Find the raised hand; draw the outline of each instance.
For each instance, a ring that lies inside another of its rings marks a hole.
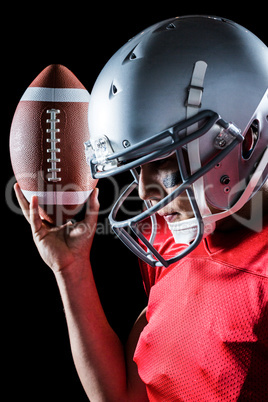
[[[16,182],[14,189],[19,203],[25,217],[31,226],[34,241],[41,256],[46,264],[55,272],[61,271],[75,262],[77,265],[81,260],[81,263],[89,260],[89,256],[92,243],[96,228],[99,207],[98,198],[98,189],[94,189],[88,202],[87,212],[84,220],[76,224],[70,222],[58,227],[53,227],[41,218],[38,211],[38,197],[33,195],[30,205],[25,198],[18,184]]]

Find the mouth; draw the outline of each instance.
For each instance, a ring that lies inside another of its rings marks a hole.
[[[180,214],[176,212],[171,212],[173,213],[164,214],[166,213],[157,213],[164,218],[167,223],[169,223],[173,222],[178,219],[178,218]]]

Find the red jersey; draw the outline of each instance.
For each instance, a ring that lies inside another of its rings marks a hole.
[[[215,233],[204,240],[192,253],[170,267],[153,268],[141,261],[141,269],[145,288],[149,296],[147,316],[148,324],[142,332],[138,342],[134,358],[137,364],[140,376],[146,385],[149,400],[157,402],[180,401],[259,401],[263,402],[268,400],[268,224],[261,233],[255,233],[244,228],[228,233]],[[156,240],[158,252],[164,251],[165,256],[173,256],[176,248],[171,234],[163,238],[160,234]]]

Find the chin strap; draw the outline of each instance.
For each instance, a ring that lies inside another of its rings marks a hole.
[[[188,89],[188,97],[185,104],[186,108],[186,115],[187,119],[195,115],[200,110],[204,87],[204,81],[207,68],[207,64],[203,61],[197,61],[195,64],[192,75],[191,82]],[[195,239],[197,232],[197,223],[196,218],[185,221],[168,225],[173,234],[174,238],[177,243],[184,243],[188,244]],[[193,185],[194,194],[202,217],[210,214],[211,212],[206,202],[205,195],[203,177],[200,177]],[[199,144],[199,139],[197,139],[187,144],[187,149],[191,173],[192,175],[201,168],[201,164]],[[204,226],[204,237],[214,231],[215,227],[215,223],[210,223]],[[187,128],[187,136],[193,132],[198,130],[198,122]]]

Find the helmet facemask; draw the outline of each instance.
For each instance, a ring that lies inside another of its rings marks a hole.
[[[205,234],[211,233],[214,226],[210,221],[206,226],[203,219],[204,209],[195,195],[201,191],[195,183],[200,183],[204,174],[213,168],[243,140],[240,130],[232,123],[225,122],[217,113],[208,110],[201,112],[186,120],[180,122],[154,137],[154,142],[150,139],[139,144],[134,147],[126,148],[125,152],[114,153],[110,144],[108,137],[103,137],[93,143],[89,142],[85,143],[87,160],[91,167],[92,177],[101,178],[127,171],[132,173],[134,180],[119,198],[113,207],[109,217],[112,228],[119,238],[141,259],[153,266],[167,266],[179,260],[192,251],[201,241]],[[124,202],[139,185],[139,176],[136,168],[144,164],[166,157],[172,153],[176,154],[180,174],[182,182],[169,194],[156,204],[152,206],[150,201],[144,201],[145,210],[136,216],[121,221],[117,221],[117,215]],[[157,228],[156,213],[186,191],[194,216],[190,226],[188,222],[184,221],[170,226],[171,231],[178,232],[176,241],[180,243],[189,244],[176,257],[166,260],[157,252],[153,245]],[[215,155],[192,174],[188,169],[184,154],[191,143],[203,137],[209,132],[213,132]],[[145,237],[140,229],[140,224],[150,217],[152,227],[149,239]],[[141,247],[140,243],[130,235],[131,231],[142,242],[145,248]],[[187,128],[196,127],[194,131],[187,135]],[[139,156],[133,158],[134,154]],[[198,191],[194,189],[194,184]],[[182,234],[182,238],[177,237]]]

